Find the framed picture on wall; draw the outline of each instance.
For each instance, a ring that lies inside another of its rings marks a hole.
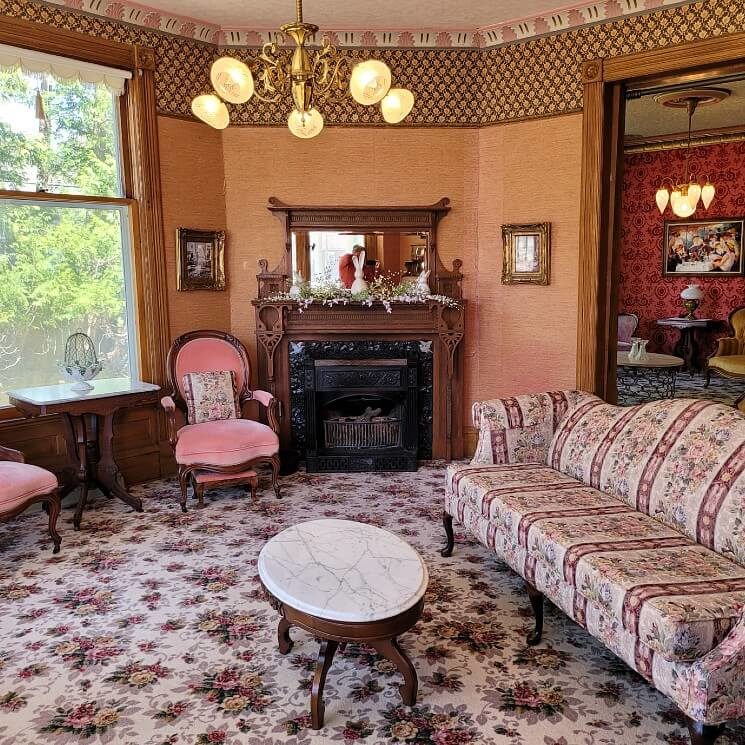
[[[663,274],[667,276],[681,275],[694,276],[742,276],[744,269],[742,244],[744,219],[733,219],[710,220],[677,222],[665,222],[663,253]]]
[[[550,223],[534,223],[536,224],[508,225],[502,225],[503,245],[503,263],[502,284],[529,284],[548,285],[550,281]]]
[[[226,286],[224,263],[225,231],[211,231],[182,228],[178,228],[177,233],[177,287],[178,291],[199,290],[224,290]]]

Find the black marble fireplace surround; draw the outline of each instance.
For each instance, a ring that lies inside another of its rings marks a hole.
[[[291,398],[291,425],[293,446],[305,461],[308,472],[355,471],[395,471],[416,470],[416,460],[432,458],[433,374],[433,355],[431,341],[361,341],[306,341],[290,342],[289,363]],[[318,416],[330,401],[353,401],[356,391],[367,397],[363,402],[383,409],[385,414],[393,410],[402,417],[402,433],[395,447],[359,449],[325,447],[323,423]],[[344,367],[344,361],[357,361],[354,365]],[[321,373],[325,370],[334,374],[327,374],[321,383]],[[375,380],[383,383],[376,389]]]

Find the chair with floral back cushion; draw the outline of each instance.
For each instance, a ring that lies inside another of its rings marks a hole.
[[[60,551],[61,538],[56,528],[57,519],[60,513],[61,505],[57,479],[54,474],[40,467],[25,463],[21,452],[0,446],[0,521],[4,522],[16,516],[35,503],[41,503],[48,514],[48,530],[53,542],[53,554]]]
[[[631,350],[632,344],[631,340],[638,326],[639,320],[638,315],[631,313],[620,313],[618,316],[618,330],[617,351],[622,352]]]
[[[254,497],[258,478],[254,470],[257,465],[269,465],[272,473],[272,485],[278,499],[280,494],[277,478],[279,473],[278,400],[268,392],[250,389],[251,370],[247,351],[236,338],[220,331],[201,330],[186,333],[175,340],[168,354],[167,365],[171,395],[160,400],[168,418],[169,436],[178,466],[182,510],[186,512],[187,487],[191,480],[200,507],[204,506],[203,495],[206,488],[243,484],[248,485]],[[244,416],[244,410],[249,401],[255,401],[265,409],[269,426]],[[176,413],[177,406],[184,413],[187,423],[179,428]]]

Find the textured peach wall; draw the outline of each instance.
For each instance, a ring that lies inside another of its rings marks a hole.
[[[469,333],[476,341],[469,349],[471,392],[476,399],[575,386],[579,209],[582,118],[580,114],[486,128],[479,130],[478,241],[475,253],[466,264],[465,272],[478,271]],[[501,225],[507,223],[547,222],[552,222],[551,284],[547,287],[530,285],[510,286],[501,284],[502,258]]]
[[[176,289],[176,228],[181,227],[225,230],[225,184],[221,133],[197,122],[165,117],[158,118],[166,257],[168,274],[168,298],[170,330],[172,339],[186,331],[202,328],[213,328],[228,331],[230,327],[230,292],[193,291],[180,293]]]
[[[282,224],[265,209],[269,197],[274,196],[288,203],[344,205],[428,204],[448,195],[454,208],[441,224],[438,234],[441,254],[446,262],[472,254],[476,239],[477,131],[466,129],[368,129],[328,128],[316,140],[300,141],[283,128],[234,128],[224,130],[223,145],[225,158],[226,204],[229,246],[230,297],[232,330],[252,351],[255,347],[253,306],[249,303],[256,295],[257,260],[266,257],[272,269],[280,259],[283,245]],[[464,291],[470,296],[474,274],[473,265],[467,263],[465,271],[469,281]]]
[[[254,316],[250,301],[256,295],[257,260],[267,257],[272,268],[280,260],[283,238],[280,222],[265,209],[270,195],[291,203],[380,205],[430,203],[448,195],[454,208],[441,225],[439,237],[441,255],[447,263],[460,256],[464,262],[464,293],[469,302],[466,350],[466,400],[574,385],[575,370],[581,114],[537,121],[510,124],[481,129],[364,129],[330,128],[314,141],[300,141],[281,128],[229,128],[220,135],[199,124],[164,118],[160,120],[161,152],[169,276],[169,302],[172,336],[203,325],[231,329],[255,355]],[[176,293],[173,236],[177,226],[228,228],[227,266],[229,286],[228,293]],[[547,287],[511,287],[501,285],[501,223],[547,221],[553,222],[552,283]]]

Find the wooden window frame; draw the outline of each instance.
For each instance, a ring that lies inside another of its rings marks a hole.
[[[576,385],[580,389],[592,392],[611,402],[616,400],[617,303],[620,248],[620,212],[623,169],[624,95],[626,90],[676,83],[695,83],[710,77],[745,72],[745,32],[730,34],[622,56],[585,62],[582,68],[584,94],[583,111],[580,233],[578,258],[579,268]]]
[[[0,43],[129,71],[133,74],[119,100],[120,140],[122,167],[123,197],[103,197],[100,202],[130,206],[133,274],[140,377],[145,380],[161,385],[165,384],[165,362],[170,342],[167,298],[164,289],[168,284],[165,258],[155,84],[156,51],[148,47],[126,44],[18,19],[0,17]],[[0,197],[24,200],[96,204],[97,198],[68,195],[0,190]],[[11,406],[0,409],[0,421],[19,418],[21,414]]]

